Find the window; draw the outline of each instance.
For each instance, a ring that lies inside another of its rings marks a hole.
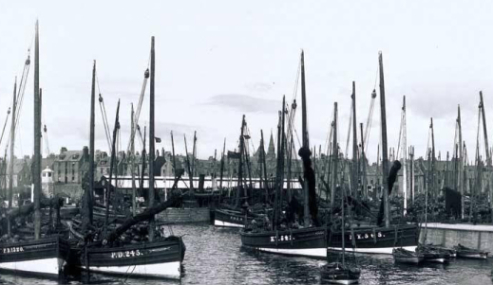
[[[52,173],[50,173],[52,172],[48,173],[48,177],[52,177]]]

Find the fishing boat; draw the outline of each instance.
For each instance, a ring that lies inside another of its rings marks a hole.
[[[34,159],[33,165],[34,205],[29,205],[23,209],[19,208],[19,212],[24,212],[24,215],[28,215],[34,212],[34,236],[28,237],[23,236],[25,240],[11,240],[0,243],[0,270],[15,273],[46,277],[57,279],[62,276],[64,265],[69,255],[69,246],[67,241],[63,239],[57,234],[53,234],[49,235],[42,233],[41,222],[42,213],[40,200],[41,192],[41,134],[42,130],[41,123],[41,90],[39,86],[39,29],[38,22],[36,22],[35,32],[34,81]],[[14,87],[13,113],[15,113],[17,103],[21,90],[23,91],[27,79],[29,60],[28,58],[19,90],[17,94]],[[15,117],[13,114],[11,139],[13,140],[15,136]],[[7,214],[8,230],[8,235],[11,235],[10,230],[10,225],[14,218]],[[11,207],[12,188],[12,184],[10,184],[9,197],[10,195],[9,204]],[[13,142],[11,145],[11,164],[13,164]],[[9,180],[13,182],[12,175]]]
[[[310,156],[309,142],[307,124],[305,83],[304,54],[302,50],[300,61],[301,73],[302,109],[302,146],[298,153],[303,162],[304,179],[303,188],[304,209],[303,210],[303,225],[299,225],[295,223],[282,223],[280,218],[281,214],[283,179],[284,169],[283,165],[285,144],[285,110],[286,108],[285,99],[283,98],[278,135],[280,139],[280,144],[277,163],[277,173],[274,197],[274,209],[272,215],[272,222],[253,225],[240,230],[240,234],[243,247],[267,252],[291,255],[296,255],[312,257],[326,257],[326,229],[320,223],[318,219],[318,208],[316,203],[315,180],[315,175]],[[292,123],[292,118],[287,120]]]
[[[330,283],[337,284],[358,284],[361,274],[360,270],[346,267],[342,264],[338,262],[330,263],[325,265],[321,267],[322,272],[321,275],[321,279]]]
[[[450,260],[451,256],[449,252],[449,251],[439,249],[432,247],[420,245],[418,245],[417,249],[416,247],[416,252],[423,254],[424,258],[424,262],[435,263],[448,263]]]
[[[243,164],[248,156],[245,147],[245,141],[247,138],[246,132],[247,126],[245,115],[243,115],[240,136],[239,152],[229,152],[228,155],[231,158],[238,159],[238,177],[236,191],[233,205],[220,205],[215,208],[211,208],[211,221],[214,226],[223,227],[243,228],[247,222],[253,222],[254,217],[258,216],[260,212],[248,207],[248,200],[247,189],[244,185],[244,178],[243,176],[244,168]],[[222,184],[222,170],[221,173],[221,177],[220,184]],[[222,159],[224,161],[224,154]]]
[[[152,37],[151,45],[150,76],[150,122],[149,159],[149,190],[148,205],[146,210],[127,219],[112,229],[110,228],[109,211],[111,200],[110,188],[114,167],[116,138],[119,127],[119,111],[120,103],[118,103],[112,141],[110,169],[108,188],[105,194],[107,203],[104,228],[101,237],[88,241],[87,236],[92,234],[85,232],[83,245],[76,249],[79,255],[75,262],[77,267],[88,272],[96,272],[114,275],[121,275],[135,277],[180,279],[182,275],[182,264],[186,249],[182,238],[173,235],[164,236],[155,231],[155,224],[154,219],[155,215],[163,211],[168,207],[176,205],[182,197],[172,196],[160,204],[154,205],[154,159],[155,155],[154,112],[154,94],[155,60],[154,37]],[[147,222],[147,236],[137,241],[128,241],[121,237],[134,226],[142,222]],[[94,161],[94,112],[95,90],[95,63],[93,70],[91,101],[90,157],[90,161]],[[85,194],[87,200],[92,201],[92,187],[88,187]],[[92,207],[85,212],[92,216]],[[91,174],[95,163],[91,163]],[[92,206],[92,202],[84,204]]]
[[[488,258],[489,252],[484,251],[466,247],[460,244],[458,244],[458,245],[453,248],[455,249],[457,253],[457,257],[461,258],[480,259],[486,259]]]
[[[445,252],[449,254],[451,258],[453,258],[457,257],[457,252],[455,249],[442,246],[430,244],[425,244],[427,245],[422,245],[424,246],[434,250],[437,250]]]
[[[324,226],[320,225],[317,216],[318,210],[316,200],[314,171],[311,164],[306,117],[306,103],[304,57],[302,52],[301,59],[301,80],[303,145],[299,152],[303,162],[305,179],[303,187],[305,197],[304,210],[305,226],[299,227],[286,226],[277,228],[277,222],[275,218],[271,229],[259,228],[245,228],[240,231],[242,246],[268,252],[293,255],[301,255],[311,257],[325,257],[327,249],[331,251],[342,251],[342,240],[353,246],[347,248],[348,251],[373,254],[392,254],[394,248],[402,248],[413,252],[418,245],[419,233],[418,225],[412,224],[406,224],[390,225],[389,196],[396,180],[400,165],[399,161],[395,161],[390,171],[388,167],[385,103],[385,96],[382,55],[379,53],[380,75],[381,110],[382,132],[384,181],[387,181],[381,204],[377,225],[364,227],[358,227],[352,226],[341,233],[339,229],[330,227],[327,233]],[[337,146],[337,136],[333,135],[333,146]],[[332,153],[337,154],[337,149]],[[336,165],[338,159],[334,159]],[[334,171],[333,176],[338,172]],[[330,205],[333,210],[334,205]],[[283,136],[281,136],[281,145]],[[275,190],[279,191],[279,187]]]
[[[341,238],[342,244],[342,263],[337,262],[335,263],[329,263],[329,256],[327,253],[327,264],[322,267],[321,278],[331,283],[338,284],[358,284],[361,272],[358,268],[352,267],[346,263],[345,253],[346,245],[344,237]],[[342,191],[341,200],[341,225],[342,229],[340,232],[341,236],[343,236],[345,232],[345,214],[346,200],[347,198],[344,191],[345,187],[339,187]],[[343,176],[343,183],[344,185],[344,174]]]
[[[394,260],[395,263],[412,264],[417,265],[421,264],[424,260],[424,256],[422,253],[414,251],[407,250],[403,248],[395,248],[392,253]]]
[[[253,217],[248,217],[247,214],[240,211],[223,208],[211,210],[213,214],[212,218],[214,226],[225,227],[232,227],[243,228],[248,220],[250,223],[253,219]]]

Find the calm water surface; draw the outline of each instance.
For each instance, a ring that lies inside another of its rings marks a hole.
[[[187,284],[324,284],[320,279],[318,268],[325,261],[298,257],[289,257],[252,251],[241,248],[241,241],[236,229],[218,229],[211,226],[193,226],[173,226],[174,235],[183,235],[187,248],[184,264],[185,274],[181,281],[164,281],[118,278],[97,276],[96,284],[160,284],[164,285]],[[355,257],[362,270],[360,284],[473,284],[493,284],[491,278],[492,260],[483,261],[456,259],[446,266],[439,265],[433,266],[418,267],[395,265],[391,256],[360,256]],[[0,284],[58,284],[55,282],[41,279],[27,278],[11,275],[1,275]],[[77,281],[73,281],[69,284],[82,284]],[[348,258],[352,261],[352,254]]]

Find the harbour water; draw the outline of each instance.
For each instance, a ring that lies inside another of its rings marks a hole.
[[[180,282],[176,281],[133,279],[98,276],[93,284],[150,284],[154,285],[193,284],[324,284],[317,268],[326,261],[299,257],[291,257],[257,252],[241,248],[241,241],[236,229],[222,229],[207,225],[176,225],[171,228],[174,234],[184,236],[184,240],[187,247],[184,264],[184,276]],[[356,260],[362,271],[360,284],[461,284],[465,285],[476,284],[493,284],[491,278],[492,260],[470,260],[458,259],[454,260],[448,265],[436,265],[416,267],[412,266],[395,265],[391,256],[357,255]],[[58,284],[54,281],[11,275],[2,274],[0,278],[0,284]],[[82,282],[75,280],[69,284],[82,284]],[[349,253],[348,258],[352,262],[353,256]]]

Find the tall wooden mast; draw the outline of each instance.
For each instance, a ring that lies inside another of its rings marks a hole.
[[[409,181],[410,189],[411,201],[411,205],[414,205],[414,201],[415,195],[414,191],[415,185],[415,181],[414,158],[414,146],[410,146],[409,148],[410,166],[410,177]]]
[[[406,96],[403,96],[402,117],[402,159],[403,185],[404,207],[403,211],[403,215],[407,215],[407,201],[408,197],[407,164],[407,150],[408,152],[407,145],[407,132],[406,111],[407,113],[406,106]]]
[[[16,77],[14,85],[13,97],[12,110],[11,129],[10,134],[10,161],[9,165],[8,192],[8,208],[11,209],[12,207],[13,185],[13,178],[15,158],[14,156],[15,136],[15,127],[17,104],[16,93],[17,95],[17,79]],[[11,226],[10,219],[7,219],[7,229],[9,237],[11,233]]]
[[[171,130],[171,135],[172,151],[172,162],[174,173],[175,178],[176,176],[176,166],[175,151],[174,140],[173,133]]]
[[[362,179],[363,191],[362,195],[363,195],[365,199],[368,199],[368,193],[367,178],[367,174],[366,170],[367,162],[365,152],[364,136],[363,129],[363,123],[360,123],[361,144],[361,157],[362,175]]]
[[[352,124],[353,141],[352,159],[351,188],[351,195],[354,195],[354,197],[359,197],[358,188],[358,152],[357,133],[357,129],[356,106],[356,96],[355,83],[353,80],[352,85],[352,96],[351,94],[352,102],[352,119],[353,117]]]
[[[131,165],[131,169],[132,191],[132,215],[135,216],[136,214],[136,192],[135,171],[135,136],[136,130],[134,116],[134,108],[132,103],[131,108],[131,151],[130,155]]]
[[[309,137],[307,125],[307,113],[306,90],[305,74],[304,57],[304,53],[302,50],[301,55],[301,85],[302,107],[302,148],[308,151],[310,146],[309,143]],[[309,204],[309,193],[308,182],[305,176],[303,188],[304,198],[304,222],[305,226],[309,225],[310,221]],[[307,171],[307,169],[304,169],[305,174]]]
[[[223,175],[224,169],[225,158],[225,154],[226,138],[224,140],[222,155],[221,157],[220,174],[220,181],[219,188],[222,194]]]
[[[34,157],[33,172],[34,194],[34,232],[36,240],[40,238],[41,228],[40,196],[41,190],[41,106],[41,93],[39,85],[39,34],[38,21],[36,22],[35,41],[35,56],[34,79]]]
[[[154,171],[155,149],[155,74],[155,40],[154,35],[151,39],[151,63],[150,86],[150,115],[149,148],[149,199],[148,206],[149,208],[153,207],[155,198],[154,195]],[[155,228],[154,216],[151,216],[149,223],[149,241],[153,242],[154,236],[154,226]]]
[[[238,177],[237,188],[235,204],[235,208],[239,207],[240,205],[240,197],[243,187],[243,163],[242,158],[243,154],[244,142],[244,135],[245,119],[245,115],[243,115],[242,120],[240,136],[239,162],[238,169]]]
[[[337,126],[338,108],[338,104],[336,101],[334,104],[333,135],[332,148],[333,167],[331,183],[331,198],[330,202],[331,206],[331,209],[334,209],[335,203],[335,193],[337,185],[338,168],[338,164],[339,154],[337,140]]]
[[[118,101],[116,114],[112,138],[111,154],[110,161],[110,170],[108,182],[106,192],[106,199],[107,205],[106,203],[105,227],[105,231],[108,231],[109,221],[109,214],[111,195],[111,187],[114,169],[114,165],[118,163],[115,162],[116,158],[116,143],[117,135],[119,127],[119,119],[120,101]],[[116,168],[116,176],[118,176],[118,171]],[[117,186],[117,181],[115,184],[115,189]]]
[[[483,124],[484,142],[486,161],[488,167],[492,166],[490,153],[489,148],[488,140],[487,127],[485,111],[485,106],[484,104],[482,91],[479,92],[480,96],[480,102],[482,117]]]
[[[191,163],[192,177],[195,177],[196,173],[195,169],[196,151],[196,146],[197,138],[196,131],[194,131],[193,145],[192,152],[192,159]]]
[[[436,163],[435,148],[434,129],[433,122],[433,118],[431,118],[431,126],[430,124],[431,130],[431,135],[432,145],[431,156],[432,154],[431,161],[431,178],[432,183],[431,185],[432,189],[430,189],[432,194],[432,197],[435,197],[437,194],[437,190],[438,192],[436,185],[437,185],[436,176]]]
[[[387,129],[386,114],[385,97],[385,93],[384,74],[382,53],[380,51],[379,56],[379,75],[380,81],[379,85],[380,89],[381,120],[382,146],[382,178],[383,186],[384,214],[385,226],[388,227],[390,226],[390,217],[389,196],[389,192],[388,185],[387,181],[389,172],[388,149],[387,142]]]
[[[95,139],[95,97],[96,67],[96,61],[94,61],[93,64],[92,78],[91,87],[91,96],[90,119],[90,127],[89,158],[89,189],[86,189],[85,198],[86,198],[87,216],[89,225],[93,225],[93,202],[94,180],[94,171]]]
[[[464,219],[464,213],[465,215],[464,208],[465,207],[464,200],[464,193],[463,172],[463,166],[464,162],[463,155],[463,149],[462,134],[461,119],[460,104],[458,107],[458,112],[457,121],[459,136],[459,156],[458,169],[459,167],[458,174],[458,188],[461,195],[461,218]]]

